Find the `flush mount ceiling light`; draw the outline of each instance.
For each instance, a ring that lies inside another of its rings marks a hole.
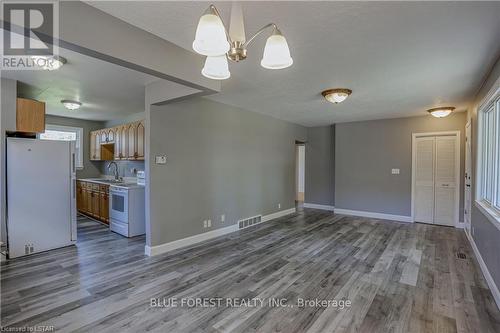
[[[442,118],[447,116],[451,114],[455,109],[455,107],[437,107],[439,108],[434,108],[427,110],[431,115],[438,118]]]
[[[338,88],[334,89],[329,89],[322,92],[322,94],[326,100],[327,100],[332,103],[337,104],[343,102],[352,92],[352,90],[343,88]]]
[[[52,56],[32,56],[31,58],[35,64],[37,66],[45,70],[50,70],[48,71],[56,70],[60,68],[65,64],[68,62],[65,58],[58,56],[54,55]]]
[[[201,17],[197,26],[195,38],[192,45],[193,49],[198,53],[207,57],[202,73],[206,77],[213,79],[222,80],[230,77],[227,59],[237,62],[246,59],[248,46],[252,43],[255,38],[264,32],[267,28],[272,28],[271,36],[267,39],[261,62],[261,66],[268,69],[283,69],[291,66],[293,62],[286,39],[276,25],[272,23],[266,25],[260,29],[247,41],[245,35],[243,15],[241,4],[234,2],[232,6],[229,30],[228,32],[215,5],[210,5]]]
[[[82,103],[77,101],[71,100],[61,100],[61,102],[67,109],[71,110],[75,110],[80,108],[82,104]]]

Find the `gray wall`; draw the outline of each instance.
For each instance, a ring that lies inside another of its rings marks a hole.
[[[412,133],[457,130],[461,130],[461,175],[463,180],[464,170],[464,157],[465,127],[467,114],[463,111],[441,119],[430,116],[367,121],[337,124],[335,131],[335,207],[345,209],[373,212],[406,216],[411,216],[411,173],[412,151]],[[460,220],[463,221],[463,181],[460,190]],[[391,174],[391,168],[400,168],[400,175]]]
[[[1,235],[0,235],[2,242],[6,243],[6,185],[5,178],[6,174],[5,133],[8,130],[16,130],[16,109],[17,87],[17,82],[14,80],[6,79],[2,78],[0,86],[1,94],[0,125],[0,137],[1,141],[0,148],[0,229]]]
[[[151,106],[149,147],[150,167],[149,183],[150,235],[147,240],[148,245],[153,246],[235,224],[238,219],[260,214],[264,215],[295,207],[295,140],[305,141],[307,133],[304,127],[202,98],[194,98],[161,106]],[[154,165],[154,155],[167,155],[167,165]],[[201,222],[210,218],[214,227],[204,230]],[[221,223],[221,213],[226,215],[226,223]]]
[[[497,286],[500,288],[500,230],[491,222],[482,213],[475,205],[475,190],[473,190],[473,198],[471,220],[471,224],[474,241],[478,248],[485,263]],[[477,135],[478,131],[477,124],[477,109],[479,104],[494,84],[500,77],[500,59],[496,64],[486,81],[477,95],[476,100],[469,113],[472,123],[472,131],[473,177],[472,188],[475,189],[476,183],[476,178],[477,144],[478,140]]]
[[[335,200],[335,148],[334,144],[335,136],[335,125],[327,126],[307,128],[307,138],[305,158],[306,159],[305,168],[305,203],[319,204],[321,205],[334,206]]]
[[[59,125],[64,126],[79,127],[83,128],[83,162],[84,168],[80,170],[77,170],[77,178],[88,178],[99,177],[101,170],[101,166],[102,162],[90,161],[90,132],[99,129],[104,128],[104,123],[97,121],[93,121],[70,118],[48,115],[46,115],[46,124]]]
[[[135,113],[130,115],[123,118],[111,120],[105,122],[104,127],[108,128],[116,126],[123,124],[129,123],[145,119],[145,112],[143,111],[141,112]]]

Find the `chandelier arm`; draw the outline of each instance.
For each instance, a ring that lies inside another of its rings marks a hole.
[[[264,32],[267,28],[272,27],[277,30],[278,30],[277,25],[273,23],[269,23],[257,31],[249,40],[244,43],[244,46],[245,48],[249,46],[252,41],[259,35]]]
[[[216,5],[211,4],[210,7],[217,15],[221,21],[225,31],[228,42],[231,44],[232,42],[231,38],[224,22],[220,13],[216,7],[214,6]]]

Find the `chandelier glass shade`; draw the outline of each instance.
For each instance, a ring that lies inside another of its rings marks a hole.
[[[205,59],[205,64],[202,70],[202,75],[208,78],[218,80],[222,80],[226,79],[230,77],[230,73],[228,67],[228,61],[226,55],[221,55],[217,56],[207,56],[206,61]]]

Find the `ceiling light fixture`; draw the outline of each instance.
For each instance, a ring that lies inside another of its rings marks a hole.
[[[65,64],[68,62],[65,58],[58,56],[54,55],[52,56],[32,56],[31,58],[35,65],[45,70],[50,70],[48,71],[56,70],[60,68]]]
[[[76,110],[80,108],[82,104],[82,103],[77,101],[71,100],[61,100],[61,102],[67,109],[72,110]]]
[[[210,5],[209,7],[200,18],[196,31],[195,39],[192,46],[196,52],[207,57],[202,73],[206,77],[219,80],[226,79],[230,77],[228,66],[227,58],[235,62],[246,59],[248,46],[253,42],[255,38],[264,32],[267,28],[272,28],[271,36],[267,39],[261,62],[261,66],[268,69],[283,69],[291,66],[293,62],[286,39],[278,28],[276,24],[272,23],[266,25],[257,31],[250,39],[246,41],[242,8],[240,3],[234,2],[232,6],[229,30],[228,32],[215,5]]]
[[[431,115],[437,118],[443,118],[451,114],[455,109],[455,107],[437,107],[439,108],[434,108],[427,110]]]
[[[337,104],[343,102],[348,96],[352,94],[352,90],[343,88],[337,88],[335,89],[329,89],[322,92],[322,94],[326,100],[327,100],[332,103]]]

